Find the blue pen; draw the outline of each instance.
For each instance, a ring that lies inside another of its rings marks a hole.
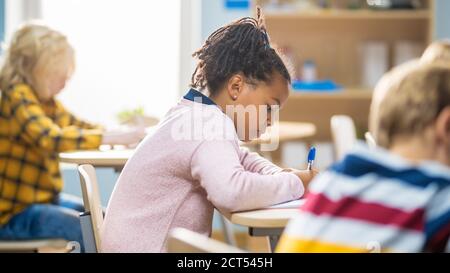
[[[312,147],[309,152],[308,155],[308,163],[307,170],[312,170],[312,166],[314,162],[315,158],[316,151],[315,147]]]

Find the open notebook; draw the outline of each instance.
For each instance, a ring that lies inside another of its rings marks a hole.
[[[299,199],[295,200],[273,205],[265,208],[270,209],[281,209],[294,208],[298,208],[302,205],[303,205],[306,200],[307,199]]]

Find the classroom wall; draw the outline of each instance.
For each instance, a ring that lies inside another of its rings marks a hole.
[[[179,96],[184,96],[191,82],[191,76],[196,66],[196,61],[191,56],[201,45],[202,36],[201,29],[201,10],[202,0],[190,0],[188,1],[181,1],[181,17],[180,21],[181,25],[181,34],[180,39],[182,42],[182,46],[180,46],[180,67],[179,71],[180,79],[180,85]]]
[[[0,41],[2,41],[4,40],[5,30],[5,19],[4,21],[5,15],[5,0],[0,0]],[[2,51],[2,50],[0,46],[0,55]]]
[[[233,20],[246,16],[250,16],[254,13],[249,9],[230,10],[225,7],[225,0],[202,0],[202,10],[201,14],[202,18],[202,40],[205,40],[209,34],[219,27]],[[435,0],[436,9],[435,18],[435,39],[441,39],[446,38],[450,39],[450,0]]]
[[[226,8],[225,0],[202,0],[202,10],[201,14],[202,18],[202,41],[206,40],[209,35],[218,28],[234,20],[251,15],[251,9],[230,9]]]
[[[443,39],[445,38],[450,39],[450,1],[448,0],[435,0],[436,2],[435,27],[436,25],[435,34],[436,39]]]

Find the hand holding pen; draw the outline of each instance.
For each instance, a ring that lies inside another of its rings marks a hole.
[[[312,170],[312,166],[314,162],[316,153],[316,148],[314,147],[312,147],[309,152],[308,155],[308,163],[307,170]]]
[[[313,168],[314,161],[315,159],[316,150],[313,146],[313,148],[311,148],[308,154],[308,165],[306,170],[286,169],[283,170],[286,172],[291,172],[298,176],[302,182],[305,188],[307,188],[309,184],[318,173],[318,171],[314,169]]]

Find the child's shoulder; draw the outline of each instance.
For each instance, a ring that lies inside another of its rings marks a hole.
[[[363,179],[368,176],[377,177],[377,181],[384,180],[391,182],[402,183],[408,186],[425,188],[432,184],[436,184],[440,187],[450,187],[450,168],[436,162],[423,162],[418,164],[414,164],[401,157],[381,148],[373,150],[361,144],[357,144],[355,148],[341,161],[331,167],[330,171],[337,173],[351,179]]]
[[[10,89],[6,90],[5,95],[6,95],[14,99],[19,99],[23,100],[24,99],[33,101],[37,101],[38,100],[33,90],[29,85],[21,83],[22,84],[17,84],[13,85]]]
[[[184,101],[181,101],[177,106],[173,107],[165,117],[161,124],[171,127],[171,132],[176,132],[182,136],[190,136],[194,137],[194,140],[218,140],[216,139],[234,140],[233,141],[237,139],[233,123],[230,118],[223,113],[217,106],[196,104]]]

